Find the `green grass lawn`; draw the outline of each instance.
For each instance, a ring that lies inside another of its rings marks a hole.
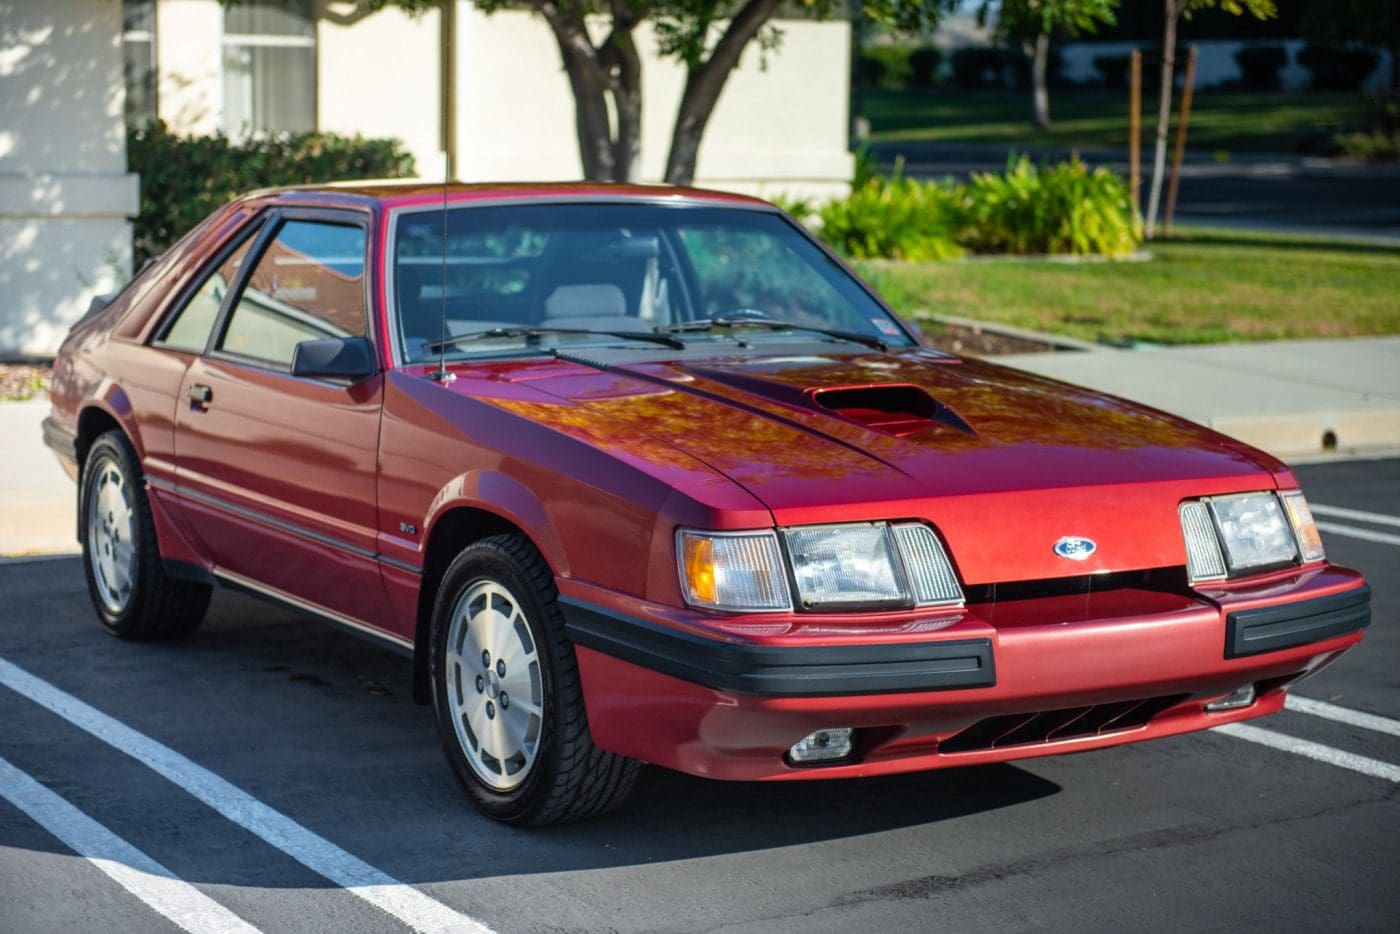
[[[1041,133],[1030,126],[1030,92],[998,91],[957,91],[941,89],[929,91],[868,91],[863,101],[875,141],[919,141],[1035,147],[1126,148],[1128,132],[1128,92],[1068,90],[1051,93],[1052,130]],[[1188,137],[1189,148],[1221,152],[1297,152],[1307,140],[1322,140],[1337,130],[1367,122],[1367,99],[1361,94],[1200,92],[1195,96]],[[1156,95],[1143,94],[1144,147],[1155,136]]]
[[[1183,230],[1174,240],[1150,242],[1151,261],[1063,263],[1006,258],[917,263],[871,262],[858,265],[897,310],[919,319],[935,313],[964,316],[1092,340],[1136,340],[1176,344],[1295,338],[1400,334],[1400,247],[1229,231]]]

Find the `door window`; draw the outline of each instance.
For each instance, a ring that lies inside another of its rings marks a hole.
[[[221,351],[289,367],[296,344],[305,340],[366,335],[364,276],[366,233],[363,227],[314,221],[291,220],[283,224],[254,267],[230,317],[219,345]]]
[[[212,271],[178,314],[174,322],[156,344],[163,347],[201,355],[207,347],[210,333],[222,303],[256,237],[248,234],[241,245],[221,264]]]

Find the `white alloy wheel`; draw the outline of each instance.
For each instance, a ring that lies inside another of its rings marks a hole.
[[[107,611],[114,615],[122,614],[130,601],[136,576],[137,550],[135,511],[130,488],[121,466],[114,458],[104,458],[97,468],[90,484],[87,499],[87,547],[97,594]]]
[[[520,600],[500,583],[489,579],[475,582],[463,593],[451,612],[446,649],[447,698],[457,738],[469,765],[483,783],[501,792],[515,789],[527,778],[537,758],[543,733],[544,688],[538,651]]]

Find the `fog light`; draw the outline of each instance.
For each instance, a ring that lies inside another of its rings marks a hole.
[[[1251,683],[1241,687],[1229,694],[1205,705],[1205,712],[1217,712],[1242,708],[1250,706],[1255,702],[1256,696],[1255,686]]]
[[[846,758],[851,754],[853,747],[853,728],[831,728],[814,732],[793,745],[788,752],[788,759],[795,764],[802,764],[835,760]]]

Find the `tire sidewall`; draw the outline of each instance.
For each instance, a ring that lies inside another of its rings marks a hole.
[[[114,635],[122,635],[129,628],[140,604],[144,583],[146,558],[141,549],[143,523],[146,519],[146,506],[140,484],[140,474],[133,458],[120,439],[109,433],[101,436],[93,443],[84,462],[78,522],[82,523],[82,553],[85,579],[91,600],[105,630]],[[115,464],[121,472],[133,509],[133,540],[134,562],[132,590],[121,613],[113,614],[102,599],[96,583],[97,570],[93,565],[90,542],[91,530],[88,526],[91,497],[95,495],[94,480],[106,463]]]
[[[477,807],[492,817],[507,822],[525,822],[541,803],[540,789],[551,787],[558,766],[559,694],[555,643],[547,629],[547,613],[557,613],[552,594],[542,596],[520,571],[515,561],[488,541],[467,547],[445,572],[433,609],[430,669],[433,703],[441,741],[451,766]],[[475,774],[455,730],[446,671],[447,640],[450,629],[450,616],[458,601],[473,585],[489,579],[506,588],[522,604],[541,668],[543,706],[540,748],[528,777],[514,789],[503,791],[490,787]]]

